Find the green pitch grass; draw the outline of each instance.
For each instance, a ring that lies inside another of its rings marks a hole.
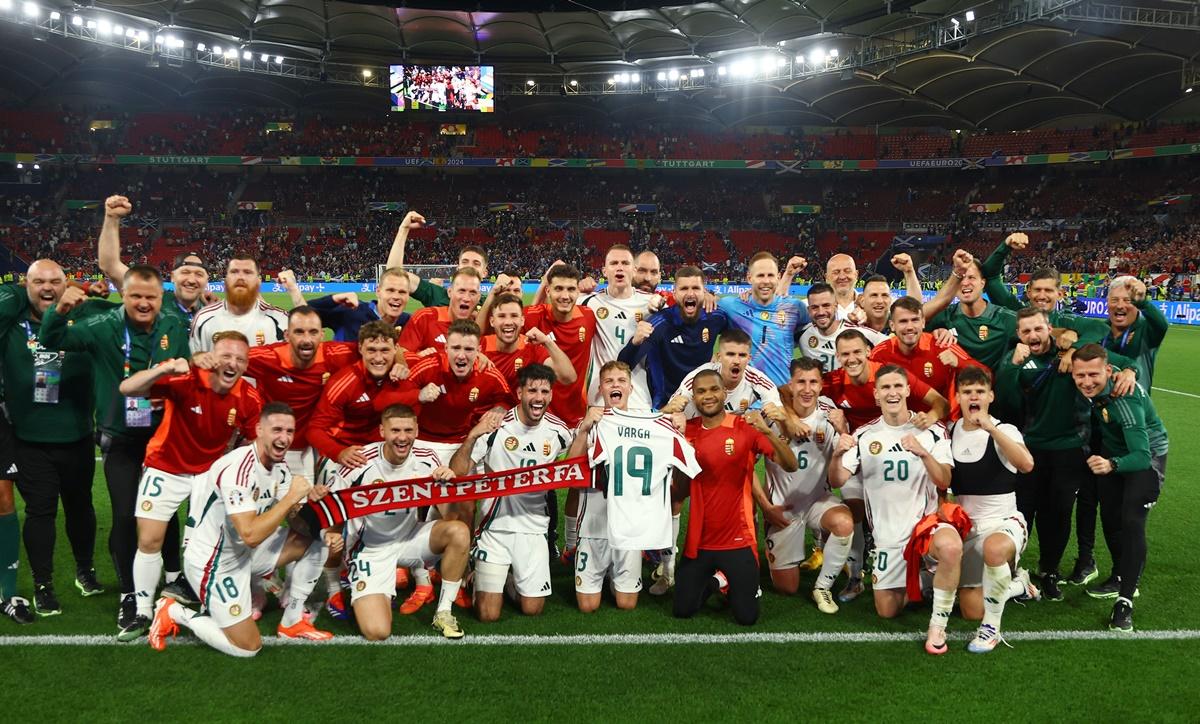
[[[482,625],[467,612],[455,610],[469,638],[464,644],[417,646],[268,646],[254,660],[232,660],[199,645],[176,644],[160,655],[145,645],[107,645],[104,639],[5,647],[5,636],[114,636],[117,600],[113,570],[106,554],[109,512],[102,473],[97,469],[94,489],[99,525],[96,563],[108,593],[83,600],[72,585],[73,564],[64,532],[58,538],[56,582],[64,613],[22,628],[0,620],[0,661],[6,665],[5,718],[127,720],[132,717],[177,717],[229,721],[329,720],[351,716],[398,718],[453,716],[462,719],[563,720],[796,720],[811,712],[833,713],[839,719],[878,721],[1007,721],[1058,719],[1070,721],[1194,721],[1197,713],[1179,696],[1193,686],[1195,640],[1083,640],[1106,630],[1110,602],[1092,600],[1078,588],[1065,586],[1066,600],[1007,606],[1004,624],[1012,632],[1070,632],[1066,640],[1017,640],[987,656],[970,656],[960,638],[945,657],[928,657],[918,639],[928,624],[928,607],[914,609],[890,622],[875,617],[869,592],[833,616],[818,614],[807,595],[787,597],[773,593],[764,570],[761,618],[753,633],[878,633],[914,636],[909,641],[780,643],[726,642],[657,644],[635,638],[626,643],[541,644],[522,637],[494,647],[470,644],[487,636],[745,634],[716,606],[687,622],[670,616],[670,599],[642,595],[637,611],[619,612],[609,602],[588,617],[575,611],[572,571],[554,563],[554,591],[541,618],[525,618],[509,607],[498,624]],[[1172,328],[1158,360],[1154,400],[1170,431],[1172,446],[1166,488],[1148,523],[1150,555],[1134,615],[1140,633],[1200,629],[1195,593],[1192,522],[1200,497],[1190,478],[1200,464],[1199,384],[1191,367],[1200,356],[1200,329]],[[442,643],[430,626],[432,605],[409,617],[396,615],[394,640]],[[355,637],[354,627],[322,617],[319,623],[342,637]],[[272,636],[280,612],[272,609],[261,622],[264,636]],[[1099,530],[1097,556],[1102,576],[1110,567]],[[975,628],[956,616],[951,632],[964,637]],[[23,562],[19,587],[29,595],[32,584]],[[1027,564],[1037,560],[1036,537],[1024,554]],[[1076,549],[1072,541],[1063,566],[1069,570]]]

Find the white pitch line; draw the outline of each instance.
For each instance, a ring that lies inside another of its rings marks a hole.
[[[339,636],[323,643],[264,637],[264,646],[309,646],[313,647],[368,646],[424,647],[439,646],[570,646],[643,645],[813,644],[834,643],[897,643],[922,641],[926,637],[923,632],[900,633],[846,632],[783,632],[777,633],[693,634],[610,634],[588,635],[492,635],[470,636],[458,641],[450,641],[435,635],[393,636],[382,642],[369,642],[357,636]],[[1050,630],[1046,631],[1005,632],[1004,637],[1010,641],[1071,641],[1200,640],[1200,630],[1148,630],[1125,633],[1105,630],[1085,631]],[[104,646],[135,647],[147,644],[119,644],[113,636],[93,635],[47,635],[43,636],[0,636],[0,646],[74,646],[89,647]],[[950,632],[949,639],[964,641],[972,637],[973,631]],[[186,637],[170,641],[169,646],[199,644],[198,640]]]
[[[1152,387],[1152,390],[1198,399],[1200,399],[1200,395],[1166,388],[1156,387]]]

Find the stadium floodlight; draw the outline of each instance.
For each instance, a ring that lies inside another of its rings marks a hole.
[[[787,64],[786,58],[781,56],[777,58],[775,63],[776,67],[783,67]]]
[[[726,66],[722,65],[718,67],[717,71],[719,76],[724,76],[728,73]]]
[[[33,169],[36,170],[40,170],[40,164],[36,164],[36,162],[33,166]]]
[[[97,22],[97,29],[99,33],[103,35],[107,35],[111,34],[112,30],[112,26],[110,22],[106,20],[102,19]]]
[[[270,62],[269,61],[270,57],[267,53],[262,53],[260,56],[260,61],[264,63]]]
[[[17,169],[20,170],[24,168],[24,167],[23,163],[17,163],[16,166]]]
[[[616,76],[617,82],[621,84],[629,83],[629,76],[627,73],[623,73]]]
[[[237,59],[237,50],[234,48],[225,49],[224,56],[227,59]]]
[[[810,54],[810,64],[815,65],[821,64],[825,59],[825,51],[821,48],[815,48]]]
[[[1194,89],[1193,87],[1187,87],[1189,88],[1185,89],[1185,93],[1192,93]]]
[[[663,81],[667,80],[667,73],[662,71],[657,73],[656,78],[659,81]]]
[[[633,73],[629,76],[632,83],[640,83],[640,73]]]
[[[957,18],[953,17],[951,19],[951,23],[956,30],[960,25],[960,21]]]
[[[568,84],[572,87],[577,87],[579,82],[575,79],[571,79]]]
[[[696,77],[704,77],[705,73],[704,69],[697,69],[693,71],[693,76]]]
[[[165,40],[164,36],[158,33],[155,37],[154,41],[156,45],[160,45],[164,44]]]
[[[78,15],[73,15],[71,19],[71,24],[74,26],[79,27],[83,25],[83,18]]]
[[[97,28],[97,22],[94,20],[88,20],[86,26],[89,29],[93,30]]]
[[[37,4],[32,2],[25,2],[23,5],[23,14],[28,17],[38,17],[40,10]]]
[[[525,82],[528,87],[532,87],[536,85],[536,83],[534,79],[529,79]]]
[[[829,51],[829,57],[832,58],[837,58],[839,55],[839,50],[836,48],[834,48]]]
[[[668,70],[667,74],[668,80],[674,81],[678,79],[680,75],[677,69],[672,68]]]
[[[218,55],[218,56],[223,55],[223,52],[221,47],[217,45],[215,45],[212,49],[213,54]]]
[[[685,73],[680,75],[680,80],[683,81],[687,81],[689,76]]]
[[[137,31],[132,28],[126,28],[125,33],[125,37],[132,39],[137,39]]]
[[[48,17],[52,20],[60,20],[62,16],[60,12],[56,11],[51,11]]]
[[[149,38],[147,31],[138,31],[137,38],[139,42],[144,43],[148,42]]]
[[[363,79],[368,79],[373,76],[373,72],[369,69],[365,68],[361,71]]]
[[[965,12],[965,18],[967,22],[975,22],[975,13],[972,9]]]
[[[253,56],[252,52],[248,50],[244,50],[242,54],[242,58],[247,61],[252,60]]]
[[[206,44],[202,42],[197,42],[196,47],[197,52],[205,52],[207,48]]]
[[[12,9],[12,4],[11,0],[0,0],[0,10],[6,11]]]
[[[275,55],[274,62],[277,64],[282,64],[284,60],[282,56],[277,55],[276,57]]]
[[[123,36],[125,28],[121,24],[117,24],[112,27],[113,33],[118,36]]]

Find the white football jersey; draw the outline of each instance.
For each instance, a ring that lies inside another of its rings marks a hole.
[[[232,515],[249,512],[259,515],[270,509],[286,495],[291,483],[291,474],[286,464],[280,462],[268,468],[260,462],[255,443],[237,448],[219,458],[204,476],[197,476],[189,501],[188,526],[191,530],[187,550],[192,559],[213,560],[214,555],[226,560],[248,563],[253,550],[243,542],[229,519]]]
[[[911,432],[939,463],[953,466],[954,460],[945,428],[939,423],[922,432],[910,421],[894,428],[879,418],[861,427],[854,434],[857,444],[842,457],[842,464],[846,470],[857,474],[863,485],[867,513],[877,547],[892,548],[905,545],[919,519],[934,511],[937,504],[937,490],[920,458],[904,449],[901,443],[902,438]]]
[[[827,413],[834,407],[820,401],[815,410],[802,420],[811,429],[808,440],[789,440],[789,445],[796,456],[799,468],[794,472],[788,473],[769,458],[765,459],[767,478],[767,495],[773,504],[792,507],[785,515],[788,519],[801,518],[810,506],[830,491],[827,475],[827,466],[837,439],[837,432],[827,418]],[[782,434],[777,424],[771,423],[777,434]]]
[[[599,370],[605,363],[616,360],[620,352],[634,336],[638,322],[650,316],[649,306],[654,296],[634,289],[630,297],[621,299],[611,297],[606,290],[583,296],[578,303],[593,310],[597,320],[597,330],[593,339],[589,374],[588,397],[591,405],[602,406],[604,402],[599,395]],[[650,410],[652,405],[644,366],[640,363],[631,373],[632,392],[628,405],[630,410]]]
[[[260,298],[253,309],[246,314],[238,315],[231,312],[225,301],[215,302],[201,309],[195,316],[192,323],[190,339],[190,346],[192,354],[211,351],[213,347],[213,338],[215,334],[225,331],[237,331],[245,335],[251,347],[266,345],[284,340],[284,334],[288,324],[287,312],[265,302]]]
[[[744,370],[741,380],[733,390],[727,390],[726,411],[732,414],[740,415],[751,409],[758,409],[767,404],[781,405],[778,388],[764,373],[752,366],[747,366]],[[720,372],[720,362],[711,362],[700,366],[691,372],[684,378],[674,396],[683,396],[689,400],[684,410],[685,417],[694,418],[698,412],[692,400],[692,381],[696,375],[705,370],[715,370]]]
[[[333,476],[330,486],[331,491],[388,482],[426,478],[441,464],[436,454],[428,449],[414,446],[405,461],[397,466],[388,462],[382,452],[383,441],[363,447],[363,454],[368,460],[367,464],[356,468],[341,467]],[[379,512],[347,520],[345,538],[347,551],[357,546],[374,547],[410,539],[422,525],[417,506],[398,510]]]
[[[471,456],[472,460],[489,472],[509,470],[548,463],[558,458],[568,447],[573,436],[570,430],[559,418],[547,413],[538,425],[530,427],[520,422],[515,408],[508,411],[500,428],[476,440]],[[544,492],[504,496],[481,500],[477,535],[485,529],[503,532],[545,534],[550,523]]]
[[[807,325],[800,336],[798,346],[803,356],[821,363],[824,373],[840,368],[840,363],[837,358],[835,343],[837,336],[847,329],[854,329],[863,333],[873,347],[889,337],[868,327],[849,324],[843,321],[838,321],[833,327],[828,335],[822,334],[814,324]]]
[[[631,413],[610,408],[589,433],[589,464],[594,468],[602,465],[607,476],[607,486],[598,511],[591,508],[599,491],[589,491],[586,501],[588,509],[580,511],[584,521],[579,533],[580,537],[607,538],[611,547],[621,550],[658,550],[672,547],[671,483],[674,469],[691,478],[700,472],[693,448],[664,415]],[[598,525],[599,513],[604,516],[604,531]]]

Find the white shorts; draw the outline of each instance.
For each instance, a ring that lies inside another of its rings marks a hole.
[[[523,597],[529,598],[550,596],[551,592],[550,566],[548,545],[544,534],[495,531],[486,528],[478,537],[473,555],[475,562],[475,590],[482,592],[502,594],[510,566],[517,592]]]
[[[313,448],[309,446],[298,450],[288,450],[285,455],[285,463],[293,476],[301,476],[317,485],[317,467],[316,463],[317,457]]]
[[[864,500],[863,484],[857,475],[853,475],[840,487],[841,496],[843,500]]]
[[[872,568],[872,587],[877,590],[896,589],[902,589],[906,588],[907,563],[904,557],[904,551],[908,544],[911,536],[907,536],[896,545],[884,546],[877,545],[871,552]],[[931,569],[936,567],[936,561],[926,555],[923,559],[923,568]],[[946,523],[938,523],[930,534],[931,536],[944,527],[953,527]]]
[[[1015,566],[1027,543],[1027,532],[1023,517],[1018,514],[1012,517],[987,519],[974,523],[970,533],[963,543],[963,554],[959,588],[974,588],[982,586],[984,563],[983,549],[985,540],[993,534],[1004,534],[1013,542],[1016,552]]]
[[[143,471],[139,484],[137,501],[135,509],[135,517],[159,521],[168,521],[174,517],[183,503],[190,497],[195,475],[177,475],[147,467]]]
[[[602,592],[605,578],[611,578],[614,590],[620,593],[637,593],[642,589],[641,572],[641,552],[633,550],[620,550],[611,548],[608,539],[580,538],[575,555],[576,570],[575,589],[580,594],[597,594]]]
[[[260,577],[276,569],[280,554],[288,537],[288,529],[279,528],[252,552],[248,558],[238,560],[227,555],[218,554],[207,557],[189,555],[185,551],[184,562],[184,574],[188,581],[199,594],[202,611],[206,613],[223,629],[250,618],[252,605],[251,583],[255,578]]]
[[[432,552],[430,539],[435,522],[427,522],[421,526],[411,538],[391,542],[382,546],[356,547],[349,554],[346,561],[352,602],[365,596],[379,594],[394,598],[396,593],[395,580],[397,567],[422,568],[435,564],[440,557]]]
[[[766,542],[768,563],[772,570],[789,569],[797,566],[806,559],[805,533],[806,529],[821,530],[821,520],[827,511],[835,507],[845,505],[842,501],[830,494],[813,503],[806,511],[792,511],[795,516],[787,527],[782,529],[769,529]]]

